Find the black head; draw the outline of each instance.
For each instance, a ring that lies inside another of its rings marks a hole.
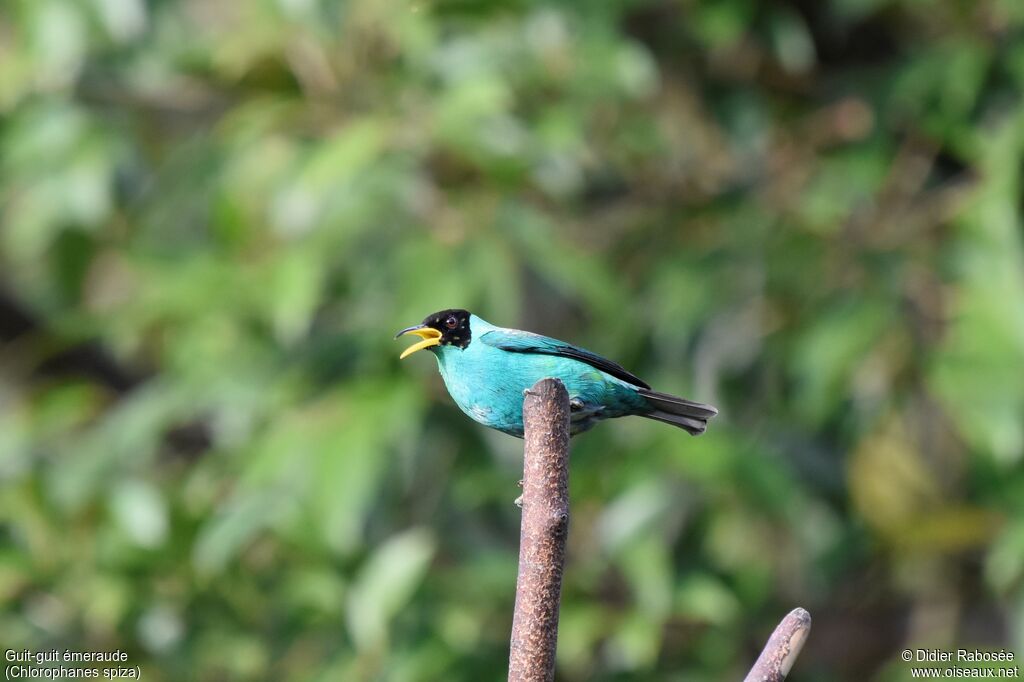
[[[427,316],[420,325],[416,325],[402,330],[396,334],[396,338],[406,334],[413,334],[421,337],[421,341],[406,349],[399,358],[403,358],[421,349],[448,345],[463,349],[467,347],[471,341],[470,315],[468,311],[460,309],[448,309]]]
[[[470,313],[462,309],[448,309],[431,314],[424,319],[422,325],[440,331],[441,335],[440,345],[452,345],[459,348],[466,348],[471,341],[470,318]]]

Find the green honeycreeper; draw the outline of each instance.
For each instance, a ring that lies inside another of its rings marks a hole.
[[[478,423],[523,438],[523,392],[542,378],[553,377],[562,381],[570,396],[572,434],[583,432],[603,419],[636,415],[675,425],[694,435],[704,433],[708,419],[718,414],[715,407],[651,390],[649,385],[620,366],[589,351],[555,339],[524,331],[497,327],[463,309],[449,309],[429,315],[422,323],[402,330],[394,338],[413,333],[422,339],[400,354],[402,359],[426,347],[436,356],[440,372],[451,396],[462,411]]]

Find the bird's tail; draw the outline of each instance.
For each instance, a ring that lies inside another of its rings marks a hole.
[[[718,412],[716,408],[710,405],[692,401],[668,394],[641,388],[637,392],[646,399],[652,410],[642,416],[674,425],[683,429],[693,435],[699,435],[705,431],[708,419],[714,417]]]

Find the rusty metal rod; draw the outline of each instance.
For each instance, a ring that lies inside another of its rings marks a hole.
[[[519,564],[510,650],[508,682],[549,682],[554,679],[561,587],[569,520],[568,479],[570,406],[568,393],[560,380],[548,378],[538,382],[524,395],[524,466]]]

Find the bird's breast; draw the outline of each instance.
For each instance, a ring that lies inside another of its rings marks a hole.
[[[522,379],[512,367],[501,367],[504,353],[498,352],[491,354],[476,352],[446,349],[446,352],[437,354],[440,373],[452,398],[463,412],[479,423],[499,429],[511,423],[522,423]]]

